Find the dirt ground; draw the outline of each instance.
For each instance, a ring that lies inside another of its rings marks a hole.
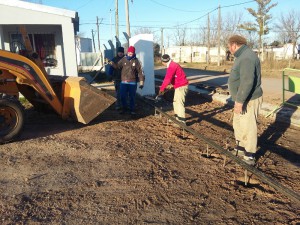
[[[204,158],[207,145],[186,132],[183,137],[181,130],[154,115],[154,109],[141,101],[137,101],[137,116],[121,115],[112,106],[87,126],[62,120],[55,115],[38,113],[30,108],[26,110],[26,125],[20,139],[14,142],[0,145],[0,224],[295,224],[300,224],[300,210],[299,205],[284,195],[252,176],[252,182],[246,187],[243,182],[244,170],[232,161],[223,166],[224,157],[215,151],[210,158]],[[269,176],[296,192],[300,193],[300,152],[299,133],[300,129],[261,117],[259,121],[259,149],[262,156],[258,162],[258,167]],[[224,147],[228,141],[231,147],[234,143],[233,134],[230,120],[231,108],[209,100],[198,94],[190,92],[187,98],[187,125]],[[172,93],[167,93],[163,103],[159,103],[162,108],[172,114]]]

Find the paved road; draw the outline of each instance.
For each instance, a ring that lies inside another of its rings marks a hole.
[[[196,85],[208,86],[212,86],[219,87],[225,90],[228,88],[227,83],[229,75],[228,73],[213,71],[208,71],[196,69],[184,69],[191,84]],[[262,78],[262,86],[264,93],[264,101],[270,103],[274,104],[278,104],[282,103],[282,86],[283,86],[281,78]],[[294,101],[298,101],[300,104],[300,95],[294,93],[286,92],[286,99],[294,97]],[[155,75],[164,76],[167,69],[160,68],[155,69]]]

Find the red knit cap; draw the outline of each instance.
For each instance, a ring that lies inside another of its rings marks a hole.
[[[127,52],[129,53],[130,52],[135,54],[135,47],[131,46],[129,47]]]

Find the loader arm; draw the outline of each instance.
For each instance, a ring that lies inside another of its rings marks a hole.
[[[17,54],[2,50],[0,50],[0,70],[5,71],[15,77],[16,83],[20,86],[19,90],[30,102],[34,104],[35,100],[35,96],[28,91],[28,86],[32,87],[40,97],[44,100],[60,115],[62,115],[62,103],[59,99],[52,87],[48,79],[39,67],[39,66],[29,59],[23,56]]]
[[[39,67],[41,71],[44,75],[45,78],[48,79],[48,75],[42,62],[42,61],[37,53],[33,51],[33,50],[28,34],[24,25],[20,25],[19,28],[20,31],[22,35],[22,37],[25,47],[27,55],[27,59],[28,58],[32,61]]]

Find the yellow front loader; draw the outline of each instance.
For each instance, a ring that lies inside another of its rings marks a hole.
[[[88,123],[115,102],[115,98],[91,85],[87,83],[85,79],[80,77],[69,77],[52,76],[48,75],[40,62],[38,55],[29,49],[27,57],[8,51],[0,50],[0,143],[4,143],[12,140],[18,136],[22,130],[24,122],[23,108],[19,101],[19,93],[21,93],[35,108],[48,111],[50,110],[54,111],[64,119],[70,119],[86,124]],[[25,47],[30,49],[30,46]]]

